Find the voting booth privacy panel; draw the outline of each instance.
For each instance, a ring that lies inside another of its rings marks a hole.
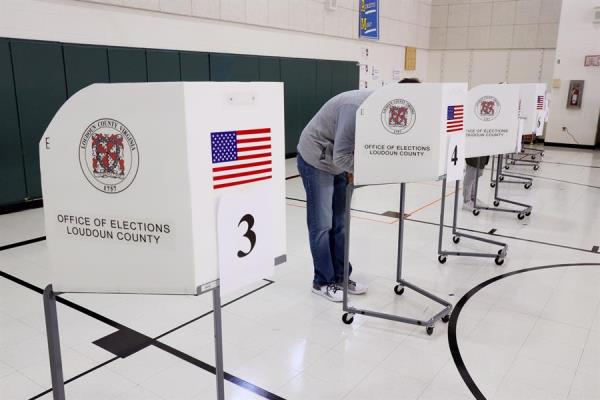
[[[379,184],[436,180],[447,174],[449,180],[462,179],[464,168],[464,108],[467,91],[467,83],[429,83],[425,84],[391,84],[375,91],[366,99],[357,111],[356,120],[355,161],[355,185]]]
[[[502,84],[486,84],[477,86],[469,90],[467,98],[465,117],[465,123],[466,147],[465,154],[467,158],[512,153],[517,150],[517,142],[521,140],[518,131],[519,97],[520,85]]]
[[[546,95],[547,85],[542,83],[529,83],[520,85],[520,111],[519,116],[525,118],[523,129],[526,134],[531,133],[538,135],[542,135],[546,111]]]
[[[57,113],[40,141],[40,155],[47,241],[54,274],[53,283],[55,292],[91,292],[196,294],[200,286],[212,283],[221,277],[221,288],[226,292],[271,274],[275,257],[285,255],[284,150],[283,88],[282,83],[202,83],[94,84],[75,94]]]

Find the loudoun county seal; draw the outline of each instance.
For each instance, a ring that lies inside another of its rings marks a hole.
[[[500,113],[501,105],[497,98],[490,96],[484,96],[478,100],[475,104],[475,115],[481,120],[486,121],[490,121],[496,118]]]
[[[85,130],[82,135],[79,146],[79,159],[82,172],[91,185],[102,192],[112,194],[121,192],[129,187],[135,179],[138,170],[139,162],[138,146],[132,133],[125,125],[118,121],[110,118],[102,118],[91,123]]]
[[[411,103],[403,99],[394,99],[386,104],[382,110],[381,115],[381,120],[383,125],[387,131],[393,134],[404,134],[411,130],[416,120],[416,113],[414,108]]]

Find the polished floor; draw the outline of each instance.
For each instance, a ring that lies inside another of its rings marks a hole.
[[[594,151],[548,148],[539,172],[528,166],[511,167],[510,171],[534,176],[533,188],[526,190],[521,184],[502,184],[502,196],[533,205],[533,215],[520,221],[513,213],[482,211],[479,216],[460,210],[459,224],[473,234],[508,243],[508,254],[503,265],[497,266],[492,259],[450,256],[444,265],[437,262],[437,244],[441,188],[439,181],[408,184],[404,247],[404,277],[458,306],[450,324],[437,323],[431,337],[420,327],[357,315],[351,325],[341,323],[342,308],[311,293],[311,263],[305,221],[305,195],[292,160],[288,160],[287,201],[288,263],[278,266],[275,275],[224,300],[223,316],[227,399],[417,399],[440,400],[483,398],[501,400],[600,400],[600,198],[600,153]],[[210,297],[66,294],[58,307],[67,399],[214,399],[214,378],[210,367],[214,364]],[[41,289],[50,282],[45,241],[14,246],[10,245],[44,236],[42,209],[0,216],[0,399],[52,399]],[[401,297],[394,294],[398,221],[384,213],[398,211],[399,186],[357,188],[353,203],[351,257],[355,266],[354,278],[370,285],[369,294],[351,299],[354,306],[417,318],[428,318],[441,308],[409,289]],[[153,338],[152,344],[127,357],[119,357],[92,342],[125,329]],[[448,229],[444,236],[444,249],[496,253],[499,247],[465,239],[455,245]],[[481,180],[480,197],[489,204],[493,202],[488,170]],[[450,222],[454,186],[449,187],[446,224]]]

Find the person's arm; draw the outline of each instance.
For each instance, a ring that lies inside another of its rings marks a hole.
[[[355,123],[357,106],[352,105],[344,105],[339,108],[333,150],[333,162],[335,166],[349,173],[353,173],[354,163],[355,129]]]

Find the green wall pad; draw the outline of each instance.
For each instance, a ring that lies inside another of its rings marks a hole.
[[[21,135],[28,198],[32,199],[41,197],[41,190],[38,143],[53,116],[67,99],[62,45],[58,43],[14,40],[11,43]]]
[[[75,45],[63,45],[67,89],[67,93],[69,97],[78,91],[87,86],[94,83],[109,83],[108,55],[106,47]]]
[[[15,93],[14,81],[9,44],[8,40],[0,39],[0,94],[0,135],[0,205],[11,204],[21,202],[26,196],[26,187],[23,166],[22,147],[21,149],[19,126]]]

